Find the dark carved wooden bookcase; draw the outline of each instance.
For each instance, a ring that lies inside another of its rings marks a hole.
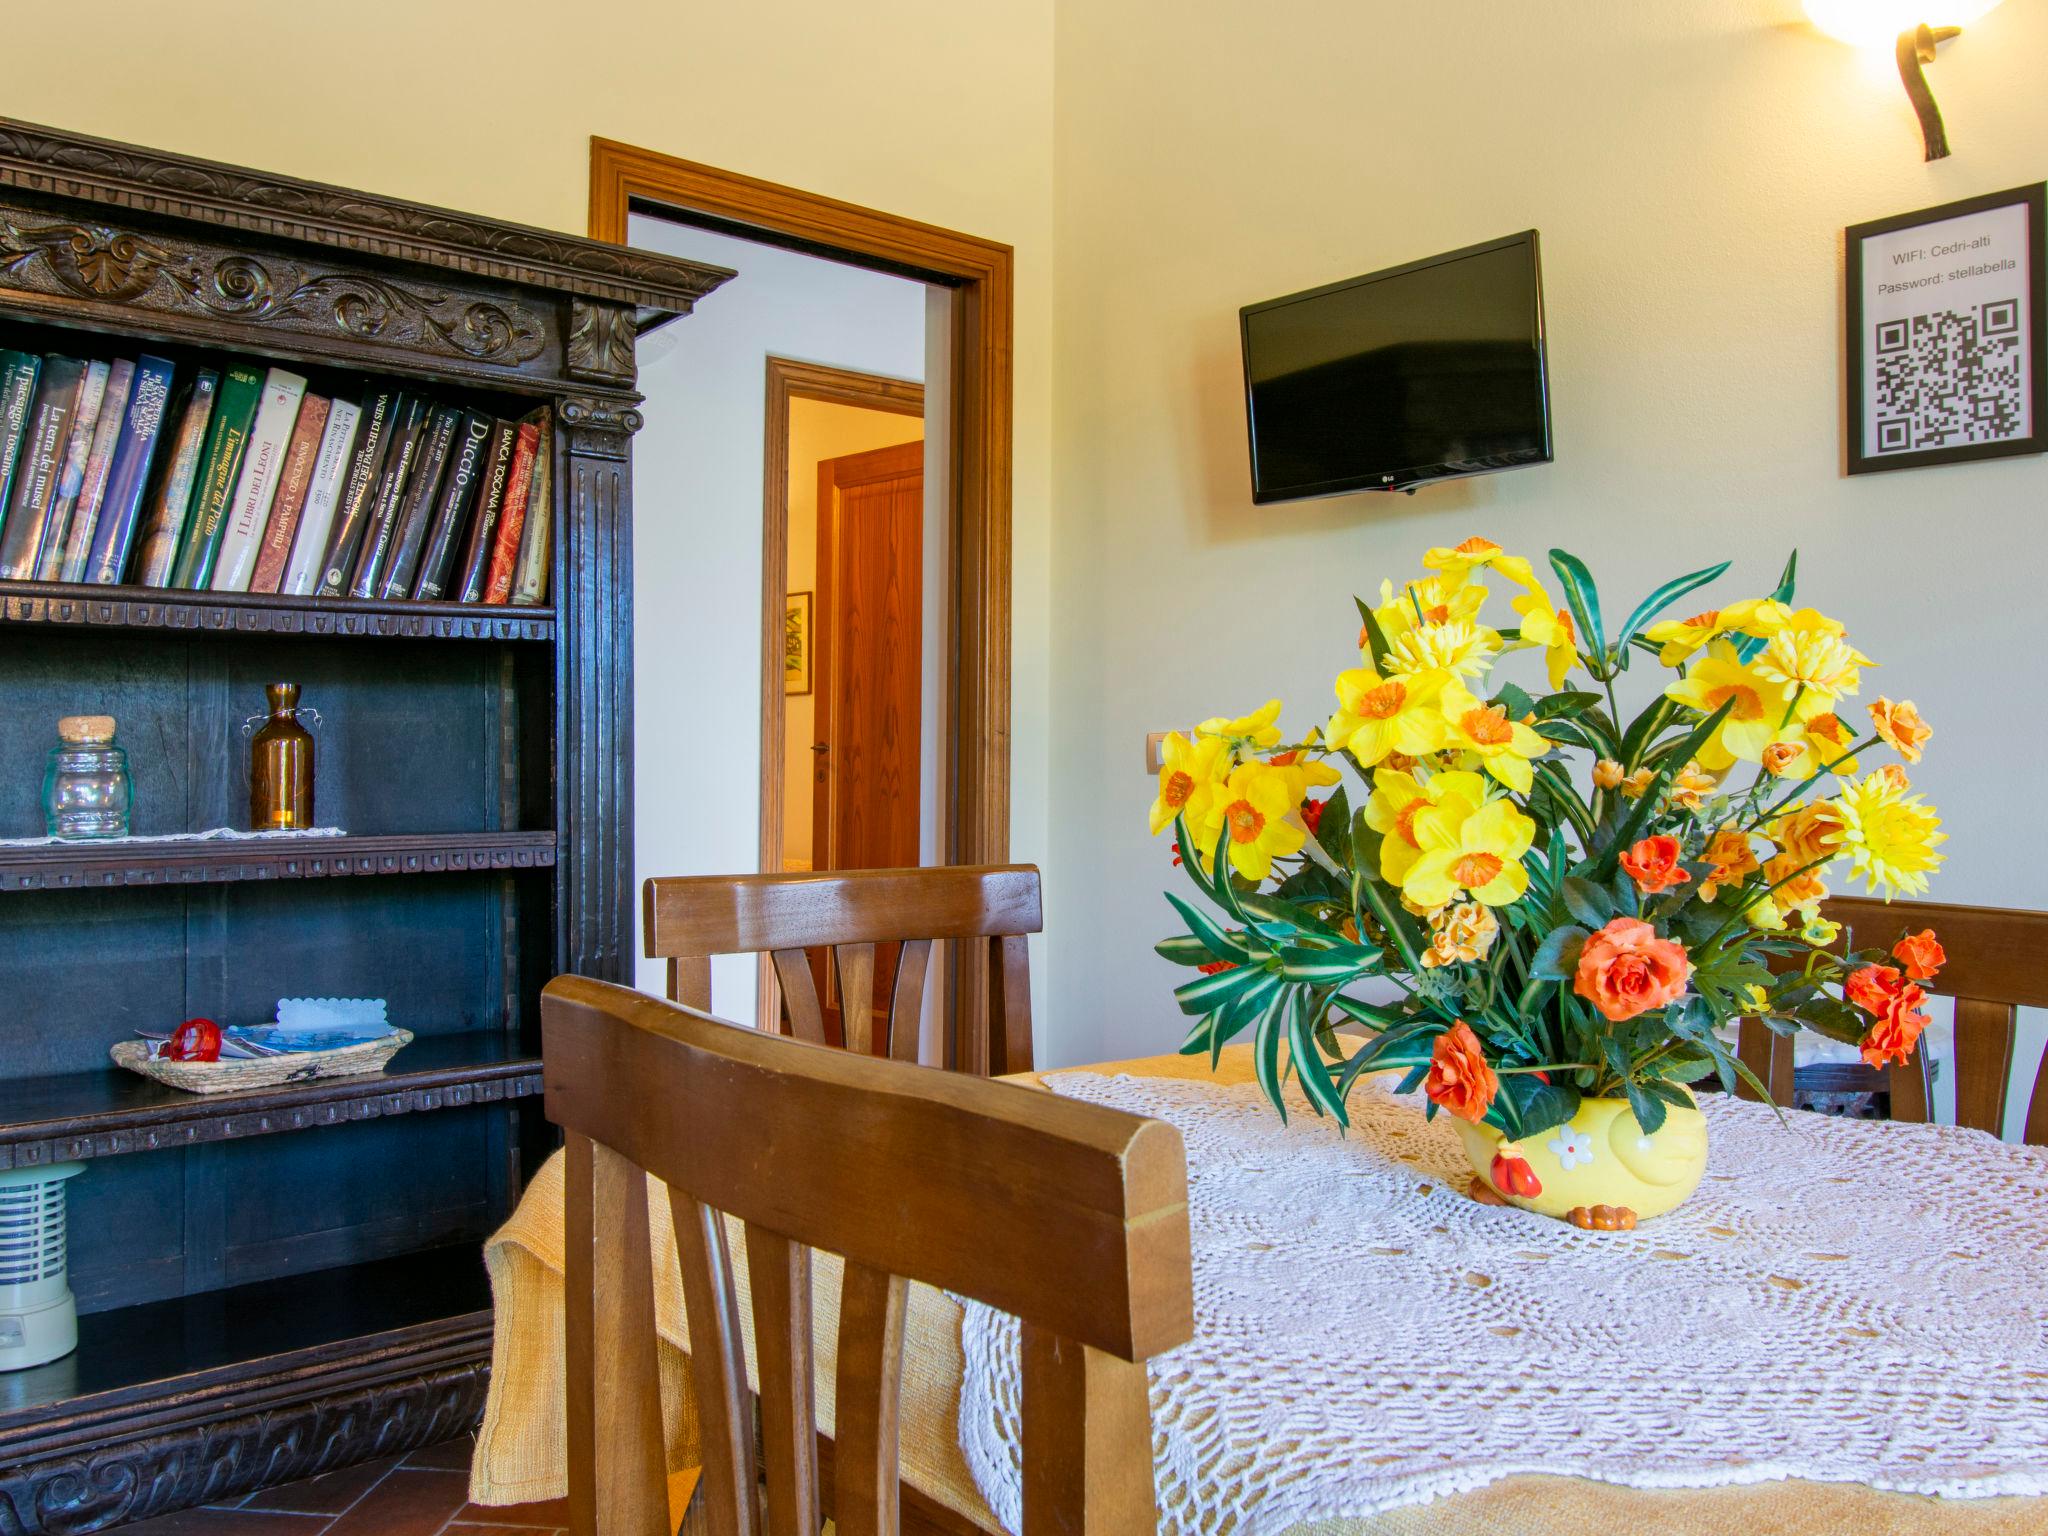
[[[318,819],[346,836],[297,842],[0,847],[0,1168],[85,1160],[70,1188],[70,1279],[81,1309],[79,1350],[64,1361],[0,1376],[0,1532],[84,1532],[450,1437],[476,1423],[487,1377],[491,1310],[479,1248],[553,1141],[539,1110],[537,991],[559,971],[627,980],[631,865],[631,479],[636,333],[684,313],[729,273],[630,249],[0,120],[0,346],[48,352],[285,362],[332,388],[385,380],[508,416],[553,406],[554,566],[546,607],[355,601],[0,581],[0,839],[39,836],[42,762],[60,714],[115,714],[132,763],[137,834],[243,825],[248,769],[243,727],[270,680],[295,680],[318,711]],[[282,995],[382,996],[417,1039],[380,1075],[190,1097],[112,1068],[111,1043],[195,1015],[257,1023]]]

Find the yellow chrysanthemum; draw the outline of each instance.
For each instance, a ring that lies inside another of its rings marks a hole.
[[[1496,908],[1516,901],[1527,889],[1528,875],[1520,860],[1533,843],[1535,823],[1504,798],[1490,800],[1472,812],[1450,802],[1424,809],[1414,816],[1413,828],[1422,852],[1403,877],[1402,888],[1411,900],[1426,906],[1450,903],[1459,890],[1467,891],[1472,899]]]
[[[1196,728],[1199,735],[1224,740],[1233,747],[1244,745],[1263,751],[1279,743],[1281,733],[1276,724],[1282,705],[1276,697],[1250,715],[1233,719],[1219,716],[1205,720]]]
[[[1506,554],[1496,542],[1474,535],[1453,548],[1437,547],[1429,549],[1422,558],[1425,568],[1440,572],[1444,580],[1453,588],[1465,586],[1474,570],[1489,567],[1524,589],[1534,589],[1536,582],[1530,563],[1524,558]]]
[[[1699,749],[1698,762],[1709,772],[1725,771],[1736,759],[1760,764],[1766,747],[1777,741],[1796,740],[1800,733],[1792,686],[1738,660],[1733,643],[1717,638],[1689,674],[1666,688],[1665,695],[1706,715],[1732,700],[1732,708],[1709,740]],[[1816,698],[1807,713],[1817,713],[1825,706]],[[1794,719],[1787,721],[1788,711],[1794,711]]]
[[[1870,659],[1847,642],[1842,624],[1810,608],[1798,610],[1776,629],[1751,665],[1756,674],[1800,693],[1803,701],[1814,698],[1829,706],[1860,688],[1860,667],[1871,664]]]
[[[1947,840],[1938,814],[1919,794],[1909,793],[1903,775],[1879,770],[1844,788],[1832,803],[1841,823],[1837,849],[1850,860],[1850,868],[1874,891],[1882,889],[1888,901],[1898,891],[1919,895],[1927,890],[1927,876],[1946,859],[1935,850]]]
[[[1446,729],[1437,705],[1450,674],[1434,670],[1385,679],[1368,669],[1354,669],[1341,673],[1334,684],[1339,706],[1324,728],[1325,739],[1334,747],[1349,751],[1362,767],[1370,768],[1395,753],[1416,757],[1442,748]]]
[[[1486,781],[1478,774],[1458,771],[1433,774],[1426,780],[1419,780],[1411,773],[1382,767],[1373,774],[1374,789],[1365,808],[1366,825],[1382,834],[1380,874],[1387,883],[1398,887],[1423,850],[1413,823],[1418,814],[1433,806],[1457,807],[1460,817],[1476,812],[1486,799]],[[1426,913],[1442,903],[1435,903],[1422,909]]]
[[[1790,616],[1790,609],[1773,599],[1744,599],[1720,609],[1710,609],[1683,620],[1662,621],[1643,630],[1644,637],[1662,647],[1658,660],[1665,666],[1676,667],[1713,640],[1725,634],[1740,633],[1764,638],[1776,632]]]
[[[1178,816],[1185,814],[1191,828],[1201,826],[1211,797],[1226,775],[1229,767],[1229,744],[1220,738],[1199,736],[1192,741],[1177,732],[1169,732],[1163,745],[1159,791],[1150,810],[1150,829],[1155,836],[1171,825]]]
[[[1579,659],[1574,624],[1569,612],[1555,607],[1541,590],[1533,588],[1510,604],[1521,617],[1520,633],[1523,646],[1538,647],[1544,651],[1549,685],[1554,690],[1562,689],[1565,676]]]
[[[1464,686],[1454,681],[1442,691],[1441,708],[1446,727],[1445,746],[1475,755],[1481,768],[1506,787],[1526,795],[1534,782],[1531,760],[1551,750],[1552,744],[1524,722],[1509,720],[1503,707],[1485,705]]]
[[[1212,865],[1211,853],[1219,832],[1227,831],[1228,856],[1233,869],[1248,880],[1262,881],[1270,874],[1274,857],[1298,853],[1307,838],[1304,829],[1289,819],[1298,803],[1286,772],[1263,763],[1245,763],[1233,768],[1226,783],[1212,796],[1204,816],[1204,835],[1199,853],[1206,868]]]
[[[1414,625],[1397,639],[1389,638],[1389,651],[1386,662],[1388,672],[1398,677],[1438,670],[1472,678],[1485,674],[1504,644],[1497,630],[1462,619]]]

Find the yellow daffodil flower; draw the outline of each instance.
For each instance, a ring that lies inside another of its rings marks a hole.
[[[1887,900],[1900,891],[1920,895],[1927,890],[1927,876],[1946,859],[1934,850],[1947,840],[1938,813],[1917,794],[1911,794],[1902,774],[1879,769],[1847,787],[1829,803],[1840,823],[1835,850],[1849,858],[1852,872],[1863,879],[1873,891],[1882,889]]]
[[[1201,826],[1211,797],[1227,775],[1229,746],[1222,738],[1199,736],[1192,741],[1177,732],[1169,732],[1163,745],[1160,785],[1150,813],[1150,829],[1155,836],[1172,824],[1177,817],[1185,813],[1190,829]]]
[[[1497,630],[1462,619],[1413,625],[1397,639],[1390,637],[1386,668],[1391,675],[1404,676],[1439,670],[1461,676],[1478,677],[1487,672],[1504,644]]]
[[[1421,811],[1435,806],[1456,807],[1460,818],[1476,812],[1486,799],[1486,781],[1476,773],[1455,771],[1434,774],[1422,781],[1410,773],[1382,767],[1373,774],[1374,789],[1365,808],[1366,825],[1382,834],[1380,875],[1388,884],[1398,887],[1423,851],[1413,823]]]
[[[1406,583],[1398,594],[1388,579],[1381,582],[1380,603],[1373,609],[1373,616],[1390,644],[1417,625],[1476,620],[1488,594],[1484,585],[1455,587],[1440,577],[1425,577]],[[1362,629],[1359,641],[1361,652],[1366,652],[1369,638]]]
[[[1447,802],[1418,811],[1412,825],[1422,853],[1402,878],[1403,893],[1418,904],[1434,906],[1451,902],[1459,890],[1467,891],[1472,899],[1496,908],[1516,901],[1528,888],[1528,875],[1520,860],[1532,845],[1536,825],[1507,799],[1499,797],[1469,812],[1463,802]]]
[[[1454,681],[1444,689],[1440,703],[1446,726],[1445,746],[1475,755],[1484,770],[1507,788],[1526,795],[1534,782],[1531,760],[1551,750],[1552,744],[1524,722],[1508,720],[1503,707],[1485,705],[1464,686]]]
[[[1222,739],[1234,748],[1244,744],[1263,751],[1279,743],[1281,734],[1275,723],[1281,710],[1281,700],[1274,698],[1250,715],[1233,719],[1218,716],[1205,720],[1196,728],[1199,735]]]
[[[1424,567],[1439,572],[1452,588],[1464,587],[1475,569],[1490,568],[1526,590],[1535,590],[1536,582],[1530,563],[1524,558],[1506,554],[1498,543],[1474,535],[1453,548],[1435,547],[1426,552],[1423,558]]]
[[[1450,675],[1441,671],[1428,671],[1383,680],[1369,669],[1354,669],[1341,673],[1334,684],[1339,706],[1324,728],[1324,737],[1334,747],[1349,751],[1363,768],[1371,768],[1396,752],[1416,757],[1442,748],[1446,729],[1437,704]]]
[[[1751,665],[1756,674],[1798,692],[1802,701],[1815,700],[1830,706],[1860,687],[1860,668],[1873,663],[1844,639],[1844,626],[1810,608],[1798,610],[1776,629]]]
[[[1689,674],[1666,688],[1665,695],[1706,715],[1732,699],[1733,707],[1697,755],[1701,766],[1710,773],[1725,770],[1737,759],[1761,764],[1765,748],[1780,740],[1798,740],[1800,733],[1793,686],[1739,661],[1733,643],[1717,638]],[[1824,705],[1814,698],[1806,714],[1819,713]]]
[[[1550,687],[1554,690],[1562,689],[1566,674],[1579,659],[1574,624],[1568,611],[1554,607],[1541,589],[1533,589],[1513,600],[1511,605],[1521,617],[1520,632],[1522,646],[1543,648]]]
[[[1305,750],[1297,750],[1267,759],[1269,765],[1286,777],[1294,805],[1299,807],[1311,787],[1325,787],[1341,782],[1341,773],[1324,759],[1307,757]],[[1315,745],[1316,733],[1311,731],[1310,745]]]
[[[1776,632],[1792,615],[1785,605],[1773,599],[1744,599],[1720,609],[1709,609],[1684,620],[1662,621],[1643,630],[1643,637],[1661,646],[1659,662],[1668,667],[1677,667],[1706,645],[1725,634],[1738,633],[1764,638]]]
[[[1299,803],[1285,771],[1255,762],[1235,766],[1224,785],[1212,795],[1204,817],[1203,845],[1200,852],[1205,868],[1212,865],[1211,853],[1219,832],[1227,831],[1226,843],[1232,868],[1248,880],[1263,881],[1271,872],[1274,857],[1296,854],[1307,840],[1304,828],[1289,819]]]

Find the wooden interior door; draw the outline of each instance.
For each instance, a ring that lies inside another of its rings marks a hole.
[[[921,799],[923,443],[913,442],[820,462],[817,507],[818,550],[814,623],[813,868],[821,870],[908,867],[919,864]],[[840,1041],[836,979],[827,975],[822,957],[813,957],[829,1035]],[[879,947],[875,959],[877,978],[893,977],[897,946]]]

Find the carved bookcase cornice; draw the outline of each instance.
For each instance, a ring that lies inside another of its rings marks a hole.
[[[254,236],[299,242],[624,304],[654,317],[689,313],[696,301],[733,275],[727,269],[357,191],[121,144],[0,118],[0,186],[242,231]]]

